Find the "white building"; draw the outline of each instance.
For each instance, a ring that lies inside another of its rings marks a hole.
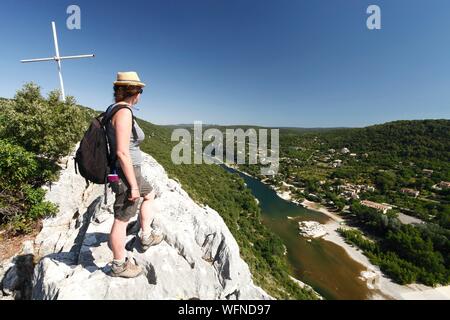
[[[336,160],[334,160],[332,164],[332,167],[336,168],[341,166],[342,164],[342,160],[338,159]]]
[[[442,181],[439,183],[439,187],[443,189],[449,189],[450,187],[450,182]]]
[[[392,209],[392,206],[390,206],[386,204],[382,204],[374,202],[367,200],[363,200],[362,202],[361,200],[361,205],[381,211],[385,214],[387,213],[387,211]]]
[[[402,190],[401,188],[401,193],[406,194],[410,196],[412,196],[416,198],[418,197],[420,193],[419,191],[407,188],[403,188]]]

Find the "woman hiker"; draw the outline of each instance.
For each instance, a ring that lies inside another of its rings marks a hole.
[[[150,246],[159,244],[163,239],[161,232],[151,228],[153,214],[150,203],[155,199],[155,192],[149,183],[141,174],[142,155],[139,145],[145,138],[145,134],[134,119],[132,110],[139,100],[145,86],[140,80],[136,72],[119,72],[114,83],[114,97],[116,103],[109,108],[107,112],[111,112],[115,108],[126,105],[116,112],[106,126],[110,149],[110,154],[116,155],[115,164],[115,170],[118,176],[115,182],[110,182],[110,186],[115,194],[114,213],[115,219],[110,234],[110,244],[113,254],[112,268],[110,275],[116,277],[133,278],[138,276],[143,272],[143,268],[131,262],[127,257],[125,246],[127,225],[129,220],[136,215],[141,196],[143,198],[139,217],[141,229],[139,237],[143,250],[147,250]]]

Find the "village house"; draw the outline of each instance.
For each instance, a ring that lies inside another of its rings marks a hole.
[[[350,150],[347,148],[345,147],[341,149],[341,153],[344,154],[350,153]]]
[[[334,160],[332,164],[333,169],[334,168],[337,168],[341,166],[342,164],[342,160],[338,159],[336,160]]]
[[[408,188],[403,188],[399,191],[401,191],[401,193],[406,194],[410,196],[412,196],[416,198],[419,196],[420,192],[416,190]]]
[[[347,185],[341,185],[337,188],[339,188],[339,190],[348,192],[352,192],[359,193],[359,191],[354,185],[350,184],[345,184]]]
[[[443,189],[449,189],[450,187],[450,182],[442,181],[439,183],[439,187]]]
[[[345,184],[347,185],[342,185],[338,186],[338,190],[342,192],[340,194],[342,197],[343,195],[346,200],[353,199],[359,199],[358,192],[359,194],[359,189],[357,188],[354,187],[356,186],[349,184]]]
[[[430,169],[423,169],[422,171],[424,175],[428,176],[429,178],[434,172],[434,171]]]
[[[356,185],[348,183],[347,184],[338,186],[338,189],[343,191],[346,192],[350,192],[358,194],[361,192],[367,191],[370,192],[374,192],[375,190],[376,189],[372,186],[366,185]]]
[[[384,214],[386,214],[388,210],[391,210],[392,208],[392,207],[386,204],[382,204],[374,202],[367,200],[363,200],[362,202],[361,200],[361,205],[371,208],[375,209],[382,212]]]
[[[359,186],[361,187],[361,191],[373,192],[375,191],[375,187],[374,186],[364,185]]]
[[[308,196],[312,198],[316,199],[320,198],[315,194],[309,193]]]
[[[345,200],[353,199],[358,200],[360,199],[359,195],[356,192],[346,191],[340,194],[343,196],[344,196]]]

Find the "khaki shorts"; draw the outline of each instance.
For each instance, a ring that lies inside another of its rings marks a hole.
[[[115,182],[109,184],[112,190],[115,194],[114,213],[115,218],[126,222],[136,215],[140,199],[138,199],[134,202],[127,199],[130,195],[130,186],[124,174],[119,167],[118,173],[119,177],[119,181]],[[141,166],[133,166],[141,197],[144,197],[150,193],[153,189],[150,184],[141,174]]]

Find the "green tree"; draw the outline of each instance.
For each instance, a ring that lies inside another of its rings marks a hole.
[[[376,187],[384,193],[388,191],[393,189],[396,183],[396,177],[395,173],[391,172],[380,172],[376,175],[375,179],[375,183]]]
[[[22,146],[28,151],[53,161],[69,153],[74,143],[80,140],[83,130],[86,126],[84,111],[77,107],[74,99],[69,97],[65,103],[58,100],[59,92],[55,91],[50,92],[48,99],[43,98],[41,94],[40,87],[32,83],[28,83],[20,90],[16,94],[15,98],[8,107],[8,113],[3,113],[2,120],[2,135],[14,144]]]

